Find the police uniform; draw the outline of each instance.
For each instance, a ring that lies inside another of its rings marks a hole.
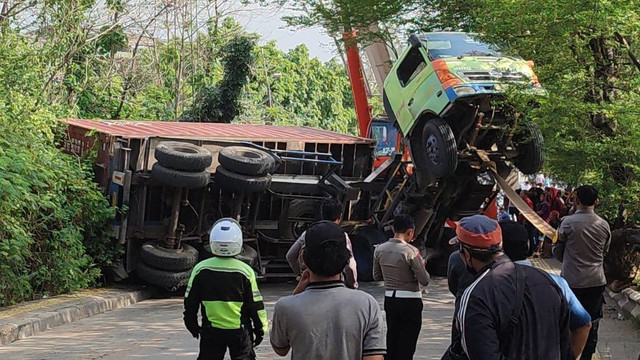
[[[420,286],[427,286],[431,278],[425,269],[425,265],[417,248],[399,239],[391,239],[375,248],[374,257],[373,276],[376,281],[385,280],[385,296],[384,307],[386,315],[387,329],[387,359],[396,360],[412,359],[415,352],[418,337],[421,329],[423,304]]]

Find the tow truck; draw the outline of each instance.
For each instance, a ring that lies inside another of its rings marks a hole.
[[[497,186],[485,163],[492,161],[502,177],[513,178],[515,171],[505,155],[467,142],[455,149],[478,156],[462,156],[451,173],[434,175],[426,163],[411,161],[428,149],[414,145],[424,140],[419,127],[429,123],[429,119],[419,119],[409,132],[395,112],[389,111],[386,117],[371,119],[357,44],[348,40],[347,56],[361,137],[350,136],[313,128],[258,125],[64,119],[68,133],[65,149],[68,153],[85,154],[96,148],[95,180],[119,211],[112,225],[114,236],[127,251],[111,270],[117,278],[125,278],[134,273],[145,282],[170,290],[177,290],[184,286],[194,265],[208,255],[204,250],[212,224],[220,217],[234,217],[243,226],[245,245],[240,258],[254,267],[261,277],[276,278],[293,276],[284,258],[289,247],[311,222],[316,220],[321,199],[325,196],[337,197],[344,204],[343,227],[350,235],[361,281],[371,280],[371,265],[374,246],[388,239],[393,216],[400,212],[408,213],[416,219],[417,244],[426,257],[433,273],[443,273],[449,251],[445,222],[458,220],[464,216],[487,211],[495,201]],[[381,62],[373,62],[381,79],[402,64],[402,59],[390,69],[384,46],[374,45],[366,50]],[[497,126],[491,122],[485,124],[479,108],[471,119],[472,137],[480,139]],[[428,46],[411,40],[408,52],[428,53]]]

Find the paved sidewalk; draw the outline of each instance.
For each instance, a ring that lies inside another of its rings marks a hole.
[[[151,291],[139,286],[134,287],[120,287],[89,289],[70,294],[57,296],[40,300],[32,301],[0,309],[0,346],[35,335],[43,331],[51,329],[67,323],[73,322],[112,310],[128,306],[151,297]]]
[[[605,294],[605,299],[606,303],[604,311],[604,316],[600,323],[599,331],[598,352],[599,359],[606,360],[637,360],[640,353],[640,328],[631,321],[624,318],[614,300]],[[560,274],[561,264],[559,261],[553,258],[547,259],[538,258],[532,259],[532,263],[537,267],[545,270],[551,273]]]
[[[182,323],[183,300],[179,297],[167,299],[152,299],[124,308],[111,311],[43,332],[35,336],[0,347],[0,359],[49,360],[91,359],[114,360],[136,358],[163,360],[195,358],[198,351],[198,342],[189,335]],[[445,278],[434,278],[424,298],[423,326],[419,340],[415,360],[439,360],[449,343],[454,299],[448,292]],[[640,333],[630,322],[618,319],[617,308],[608,304],[605,309],[605,317],[601,322],[599,349],[603,359],[622,360],[636,360],[640,351]],[[272,316],[274,303],[281,297],[290,294],[295,284],[291,283],[260,284],[268,314]],[[274,354],[267,338],[257,349],[258,359],[263,360],[283,359]],[[362,289],[373,295],[382,307],[383,295],[382,283],[362,283]],[[537,265],[547,270],[557,272],[559,263],[554,260],[534,259]],[[0,323],[6,321],[8,312],[2,311],[0,315]],[[19,310],[9,309],[14,312]]]

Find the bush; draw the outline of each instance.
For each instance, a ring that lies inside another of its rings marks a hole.
[[[100,274],[99,267],[108,265],[117,255],[118,249],[105,231],[107,222],[115,213],[90,179],[88,168],[79,158],[62,153],[56,146],[52,130],[58,122],[50,111],[37,106],[33,98],[5,89],[5,93],[0,95],[0,259],[0,307],[33,298],[39,295],[52,295],[72,291],[95,284]]]

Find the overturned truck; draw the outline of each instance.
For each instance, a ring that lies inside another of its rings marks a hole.
[[[492,178],[485,171],[471,179],[459,192],[457,204],[435,214],[426,194],[419,194],[409,159],[398,151],[380,153],[376,147],[376,140],[351,136],[313,128],[231,124],[115,121],[65,119],[68,134],[64,149],[71,154],[88,154],[95,149],[95,180],[119,212],[113,223],[113,234],[127,250],[121,260],[112,270],[120,279],[134,273],[145,282],[174,291],[185,285],[193,266],[208,255],[204,248],[208,242],[208,232],[215,221],[222,217],[233,217],[242,224],[244,235],[244,248],[239,257],[254,267],[260,276],[268,278],[293,276],[284,258],[288,248],[310,223],[317,219],[321,199],[328,195],[338,198],[345,205],[342,226],[351,235],[360,278],[365,281],[371,278],[371,264],[374,245],[387,240],[393,215],[402,211],[416,214],[420,235],[416,244],[434,260],[445,259],[448,252],[446,239],[442,239],[444,218],[456,219],[485,208],[498,191]],[[427,229],[438,226],[437,236],[426,237]],[[384,134],[373,130],[386,124],[373,123],[371,135]]]

